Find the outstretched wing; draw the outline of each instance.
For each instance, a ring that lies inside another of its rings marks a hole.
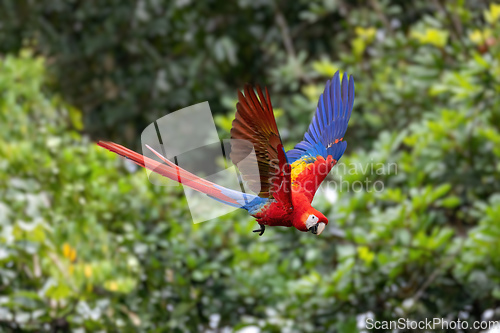
[[[230,157],[233,163],[238,167],[247,186],[261,197],[266,198],[273,198],[273,180],[279,167],[278,149],[282,144],[274,116],[271,102],[267,88],[264,95],[260,87],[256,86],[257,95],[251,85],[245,85],[244,94],[238,91],[238,96],[237,111],[232,125],[231,134],[231,152]],[[254,151],[258,166],[258,175],[257,170],[252,162],[256,160],[246,158],[252,151],[252,144]]]
[[[292,186],[300,186],[310,198],[311,201],[321,183],[346,150],[346,143],[343,139],[351,114],[354,101],[354,82],[352,76],[348,80],[348,75],[344,73],[341,84],[339,72],[337,71],[331,80],[327,82],[325,89],[319,99],[316,112],[302,141],[286,153],[292,168],[291,174]]]

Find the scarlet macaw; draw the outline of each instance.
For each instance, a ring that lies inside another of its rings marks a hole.
[[[328,83],[319,99],[316,112],[302,141],[285,153],[274,116],[271,102],[267,88],[264,95],[260,87],[256,87],[258,97],[251,86],[245,85],[244,93],[238,92],[237,110],[231,131],[231,138],[236,139],[232,145],[230,158],[239,169],[250,188],[259,191],[258,195],[244,193],[220,186],[197,176],[179,167],[148,146],[164,163],[160,163],[115,143],[100,141],[98,145],[118,154],[128,158],[140,166],[183,184],[226,204],[247,210],[256,219],[261,228],[253,231],[263,235],[266,226],[278,226],[293,227],[304,232],[310,231],[318,235],[322,233],[329,219],[310,205],[321,183],[346,150],[346,143],[343,139],[353,107],[354,97],[354,81],[344,73],[341,83],[338,71]],[[238,145],[241,140],[252,143],[256,155],[259,175],[251,174],[250,169],[245,167],[245,158],[249,151]]]

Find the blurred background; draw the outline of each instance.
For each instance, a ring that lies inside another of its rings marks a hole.
[[[53,1],[0,0],[0,331],[153,332],[363,332],[366,317],[381,320],[439,318],[468,320],[500,320],[500,39],[500,2],[455,0],[411,1],[395,0],[231,1],[155,0]],[[242,211],[200,224],[192,224],[182,188],[153,186],[144,173],[93,143],[99,139],[113,140],[137,150],[141,131],[159,116],[208,99],[222,138],[228,138],[238,90],[247,82],[268,86],[283,139],[289,149],[303,137],[326,81],[339,69],[355,76],[356,98],[346,138],[348,149],[342,160],[347,165],[397,165],[391,172],[374,172],[369,168],[333,172],[328,184],[380,181],[384,187],[320,191],[314,205],[331,220],[326,232],[319,237],[284,228],[269,228],[261,238],[251,232],[257,224]]]

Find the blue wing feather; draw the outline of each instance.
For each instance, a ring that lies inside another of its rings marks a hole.
[[[354,87],[354,79],[346,74],[344,74],[341,81],[339,71],[337,71],[331,80],[327,81],[323,94],[320,96],[317,107],[316,112],[310,125],[304,136],[304,139],[293,148],[287,152],[287,157],[291,163],[303,157],[317,156],[320,155],[326,159],[329,154],[338,161],[346,149],[346,144],[342,139],[345,134],[352,110],[355,96]]]
[[[319,99],[325,101],[326,99],[326,103],[323,103],[323,109],[322,111],[325,115],[327,120],[326,125],[327,125],[332,121],[333,117],[331,110],[333,110],[332,109],[331,89],[326,88],[322,98]],[[327,83],[326,87],[331,87],[332,80],[328,80]]]
[[[343,75],[341,88],[342,98],[342,104],[341,117],[343,118],[347,114],[348,100],[348,89],[347,76],[345,75]]]
[[[311,143],[315,142],[315,141],[311,136],[309,133],[310,132],[306,132],[304,136],[304,141],[301,142],[306,142],[310,144]]]
[[[334,105],[336,106],[335,109],[335,119],[341,118],[340,117],[340,111],[342,108],[341,91],[341,87],[340,78],[341,77],[337,76],[335,88],[335,98]]]

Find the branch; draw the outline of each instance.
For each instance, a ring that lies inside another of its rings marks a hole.
[[[393,30],[390,23],[388,19],[382,10],[377,0],[369,0],[370,5],[374,10],[384,25],[386,29],[389,34],[393,35]]]
[[[295,50],[293,44],[290,34],[289,28],[285,18],[281,11],[280,11],[278,7],[277,6],[276,13],[276,21],[280,29],[284,45],[287,52],[290,57],[295,58],[296,56]]]

